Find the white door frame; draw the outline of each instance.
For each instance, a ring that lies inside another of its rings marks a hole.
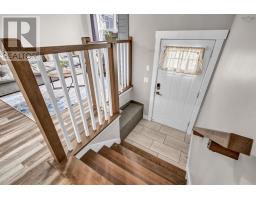
[[[176,40],[215,40],[215,44],[213,48],[212,53],[208,65],[207,70],[203,79],[202,84],[199,91],[199,95],[194,106],[192,114],[189,125],[187,130],[187,134],[191,134],[192,130],[201,106],[204,97],[210,80],[217,62],[221,51],[222,47],[224,41],[227,37],[229,30],[198,30],[194,31],[156,31],[155,40],[155,45],[154,60],[152,72],[152,76],[150,94],[148,121],[152,121],[153,109],[155,93],[155,87],[157,79],[157,72],[159,60],[161,40],[167,39]]]

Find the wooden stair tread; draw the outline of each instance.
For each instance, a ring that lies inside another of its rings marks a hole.
[[[112,184],[111,182],[101,175],[94,170],[90,167],[78,159],[72,156],[70,158],[64,166],[62,166],[63,169],[61,170],[63,175],[68,178],[71,179],[72,184],[80,184],[101,185]]]
[[[81,160],[107,179],[113,183],[116,184],[144,184],[146,183],[142,180],[136,177],[127,171],[123,169],[106,158],[99,154],[91,150],[89,150],[81,159]]]
[[[176,166],[169,163],[147,152],[131,144],[124,141],[122,141],[121,145],[130,150],[136,153],[153,162],[158,164],[159,165],[172,171],[179,175],[179,176],[184,177],[186,176],[186,172],[184,170],[177,167]]]
[[[99,155],[100,154],[106,158],[119,166],[137,177],[141,178],[143,180],[148,184],[173,184],[173,183],[164,178],[160,176],[148,169],[139,164],[134,161],[131,160],[119,153],[105,146],[99,151]]]
[[[183,177],[181,176],[171,169],[168,169],[151,160],[148,159],[143,156],[138,154],[122,145],[115,144],[110,148],[112,149],[123,155],[131,160],[135,161],[136,162],[144,167],[161,176],[173,183],[176,184],[186,184],[185,176]]]

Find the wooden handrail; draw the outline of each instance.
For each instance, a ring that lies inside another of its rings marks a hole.
[[[87,40],[85,39],[89,40],[87,42],[87,44],[98,44],[107,43],[110,41],[91,41],[90,37],[82,37],[82,40]],[[131,36],[126,40],[114,40],[110,42],[112,43],[130,43],[132,41],[132,37]]]
[[[57,162],[62,162],[67,158],[63,147],[59,138],[51,117],[49,113],[38,85],[35,77],[28,61],[26,57],[21,60],[7,60],[8,64],[23,95],[34,117],[41,132],[52,155]],[[3,39],[2,41],[4,49],[9,54],[11,50],[8,45],[8,42],[12,41],[15,42],[21,46],[20,40],[14,39]],[[24,48],[20,48],[21,50]]]
[[[235,152],[242,153],[250,156],[253,143],[253,139],[242,136],[234,133],[230,133],[226,132],[213,130],[202,128],[195,127],[193,130],[194,135],[200,136],[201,137],[205,137],[225,148]]]
[[[105,48],[109,48],[111,47],[111,43],[105,42],[104,43],[98,44],[93,44],[75,45],[71,45],[57,46],[39,47],[23,47],[11,48],[9,49],[10,51],[19,53],[20,52],[35,52],[39,55],[53,54],[60,53],[77,51],[81,51],[88,50]],[[11,39],[4,39],[7,40],[13,40]]]
[[[3,40],[4,48],[8,54],[11,59],[14,53],[17,59],[12,59],[8,60],[8,63],[21,90],[22,93],[25,98],[30,110],[32,113],[51,152],[54,158],[57,162],[61,162],[67,159],[67,156],[63,147],[44,100],[29,62],[27,57],[23,55],[30,52],[33,56],[37,55],[56,54],[66,52],[75,52],[73,51],[85,52],[84,60],[86,63],[86,72],[90,78],[91,77],[90,73],[91,67],[89,52],[89,50],[106,48],[108,52],[109,70],[109,75],[111,88],[112,106],[112,111],[113,115],[108,123],[115,117],[119,115],[119,103],[118,92],[117,73],[115,48],[115,44],[107,42],[103,42],[100,44],[90,44],[86,43],[82,45],[72,45],[56,46],[48,47],[30,48],[22,47],[20,40],[7,38]],[[11,48],[7,45],[11,42],[18,44],[16,48]],[[93,86],[90,85],[91,95],[94,90]],[[104,129],[105,126],[99,126],[100,130]],[[23,57],[19,60],[19,55]],[[57,58],[55,58],[55,62],[58,62]],[[82,144],[84,144],[82,140]]]
[[[132,52],[132,47],[133,39],[131,36],[126,40],[115,40],[107,42],[108,41],[91,41],[91,38],[89,37],[83,37],[81,38],[82,42],[82,44],[86,45],[92,44],[96,44],[100,45],[102,44],[109,43],[113,44],[115,51],[113,53],[114,56],[116,56],[116,64],[117,66],[117,62],[118,58],[116,54],[117,54],[116,47],[117,49],[116,44],[127,43],[128,45],[128,65],[129,77],[129,81],[127,85],[123,90],[118,92],[119,95],[126,91],[132,87]],[[90,80],[90,85],[92,84],[92,80]],[[89,75],[90,73],[90,68],[88,71]],[[118,81],[120,81],[119,79]],[[85,54],[86,56],[86,53]],[[94,101],[95,103],[95,100]]]

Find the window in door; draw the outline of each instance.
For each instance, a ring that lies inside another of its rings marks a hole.
[[[167,46],[163,48],[163,49],[160,60],[160,69],[173,72],[180,73],[189,74],[194,75],[201,74],[203,70],[203,64],[204,48],[194,47],[183,47]]]

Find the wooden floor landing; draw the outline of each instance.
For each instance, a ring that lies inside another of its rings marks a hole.
[[[57,183],[69,184],[69,182],[64,178],[60,180],[59,172],[52,166],[53,159],[35,122],[23,114],[13,108],[4,102],[0,100],[0,184],[53,184]],[[69,134],[73,142],[75,138],[72,132],[71,120],[70,119],[67,110],[62,115]],[[78,106],[74,106],[77,122],[81,131],[82,122],[79,116],[79,110]],[[60,132],[60,129],[56,119],[52,117],[58,131]],[[63,139],[61,139],[63,144]]]

